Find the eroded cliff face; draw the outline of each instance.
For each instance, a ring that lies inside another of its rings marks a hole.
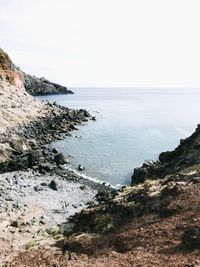
[[[16,86],[20,89],[24,89],[22,77],[21,73],[18,71],[16,71],[15,66],[12,62],[10,58],[7,53],[5,53],[0,47],[0,80],[1,84],[4,83],[8,84],[6,85],[11,85]]]
[[[67,87],[61,85],[50,81],[43,77],[41,78],[27,74],[17,67],[15,65],[11,60],[8,54],[6,53],[0,48],[0,79],[5,81],[12,85],[15,85],[19,87],[24,88],[29,94],[34,95],[41,95],[62,94],[73,94],[73,92],[72,91],[67,89]]]
[[[15,69],[15,66],[11,60],[7,53],[0,49],[0,119],[0,129],[1,139],[3,133],[19,124],[24,124],[28,122],[33,119],[35,119],[44,115],[44,111],[42,112],[45,104],[37,100],[28,94],[25,89],[21,72]]]

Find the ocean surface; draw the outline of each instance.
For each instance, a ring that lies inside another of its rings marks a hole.
[[[84,108],[98,119],[95,121],[91,121],[82,126],[78,126],[79,130],[72,132],[72,136],[68,137],[64,140],[56,142],[53,145],[66,154],[71,156],[69,168],[76,169],[80,163],[85,167],[84,175],[91,177],[113,184],[129,184],[131,181],[131,176],[135,167],[139,166],[146,160],[156,160],[160,152],[174,149],[179,143],[181,138],[189,136],[195,129],[200,120],[200,90],[196,89],[150,89],[118,88],[71,88],[76,93],[73,95],[57,95],[38,97],[41,99],[47,99],[52,102],[55,101],[62,105],[77,109]]]

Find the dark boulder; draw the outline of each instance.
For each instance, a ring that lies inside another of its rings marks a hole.
[[[11,160],[8,164],[8,169],[6,170],[11,171],[26,169],[29,167],[29,154],[24,154],[20,155],[17,155],[19,156],[13,155]]]
[[[79,172],[80,171],[82,171],[86,168],[80,164],[78,167]]]
[[[51,172],[54,170],[54,166],[52,164],[48,163],[43,163],[42,165],[41,163],[39,167],[40,173]]]
[[[60,163],[61,165],[69,163],[69,159],[65,157],[62,153],[58,153],[60,154],[56,154],[54,157],[54,161],[57,162],[55,163],[59,165]]]
[[[42,158],[42,152],[39,150],[34,150],[30,152],[29,157],[29,167],[31,167],[37,165],[41,162]]]
[[[182,237],[182,243],[185,248],[192,249],[200,249],[200,227],[198,226],[194,227],[193,227],[186,230],[185,231]]]
[[[52,153],[57,154],[59,153],[57,149],[55,148],[53,148],[52,151]]]
[[[49,186],[52,190],[57,191],[58,190],[57,185],[57,183],[53,180],[52,180],[49,185]]]

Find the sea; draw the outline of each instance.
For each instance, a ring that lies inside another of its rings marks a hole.
[[[160,152],[172,150],[178,146],[181,139],[185,138],[192,134],[200,120],[200,89],[146,88],[68,88],[74,91],[74,95],[62,95],[40,96],[39,98],[43,100],[55,101],[61,105],[76,109],[85,109],[89,111],[91,115],[96,117],[96,121],[90,121],[79,126],[77,131],[72,131],[72,136],[67,137],[63,140],[54,142],[52,146],[57,148],[66,155],[70,157],[70,164],[66,167],[77,171],[79,164],[83,165],[85,169],[82,173],[86,177],[103,182],[109,183],[114,186],[125,185],[130,184],[134,168],[138,167],[146,161],[157,160]]]

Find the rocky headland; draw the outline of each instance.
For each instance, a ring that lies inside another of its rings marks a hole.
[[[73,92],[66,87],[56,83],[51,82],[45,78],[43,77],[39,78],[22,72],[24,81],[24,85],[27,92],[28,92],[32,95],[42,95],[61,94],[73,94]]]
[[[60,106],[56,103],[42,102],[32,97],[25,89],[24,78],[21,71],[17,70],[7,54],[0,49],[0,174],[0,265],[6,267],[45,266],[59,267],[70,266],[165,266],[196,267],[200,266],[200,139],[200,130],[199,125],[193,134],[185,140],[181,140],[180,144],[174,151],[161,153],[158,161],[145,163],[134,171],[131,184],[118,190],[88,181],[65,168],[69,158],[48,146],[51,141],[60,139],[70,135],[70,131],[76,130],[76,126],[91,119],[90,114],[85,110],[74,110]]]
[[[66,87],[56,83],[52,82],[47,79],[43,77],[39,78],[33,75],[28,74],[23,71],[12,62],[8,54],[0,48],[0,58],[1,70],[3,67],[4,71],[7,69],[7,71],[10,70],[14,71],[20,75],[20,80],[22,80],[23,84],[24,87],[27,92],[32,95],[41,95],[62,94],[73,94],[73,92]]]

